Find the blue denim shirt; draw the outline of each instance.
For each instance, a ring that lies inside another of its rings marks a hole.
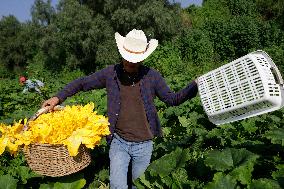
[[[158,117],[156,108],[154,104],[154,99],[157,95],[157,97],[168,105],[173,106],[178,105],[191,98],[195,97],[198,91],[197,84],[194,80],[187,86],[183,89],[176,93],[170,90],[170,89],[161,75],[158,71],[149,68],[141,65],[138,74],[141,79],[140,81],[141,93],[141,97],[144,104],[146,114],[153,136],[162,136],[160,122]],[[94,89],[99,89],[106,88],[107,94],[107,113],[110,125],[110,130],[112,134],[107,139],[111,139],[113,134],[115,130],[115,126],[119,116],[120,108],[120,96],[119,81],[118,77],[120,73],[121,64],[116,64],[103,69],[92,74],[75,80],[65,86],[62,90],[58,92],[56,96],[60,99],[60,103],[68,97],[73,95],[80,91],[86,91]]]

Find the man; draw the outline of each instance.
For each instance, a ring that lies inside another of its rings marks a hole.
[[[70,83],[54,97],[44,102],[43,106],[50,106],[50,110],[56,105],[62,102],[68,97],[73,95],[79,91],[86,91],[94,89],[106,88],[107,93],[108,109],[107,113],[109,118],[111,135],[107,139],[111,142],[109,154],[110,160],[110,185],[111,189],[123,189],[127,188],[127,173],[130,160],[132,163],[132,179],[134,180],[140,176],[146,169],[150,162],[153,148],[153,137],[162,135],[159,121],[154,103],[154,99],[157,95],[163,101],[169,105],[178,105],[191,98],[196,96],[198,89],[195,81],[191,82],[186,88],[176,93],[171,91],[160,74],[156,71],[142,65],[141,62],[149,56],[156,48],[158,44],[158,40],[152,39],[148,42],[144,32],[140,30],[133,29],[124,37],[115,32],[115,37],[118,49],[123,59],[121,63],[116,65],[112,65],[91,75],[77,79]]]
[[[29,91],[33,91],[33,90],[40,94],[41,94],[41,92],[40,88],[43,87],[44,87],[44,83],[38,80],[34,79],[27,79],[26,77],[22,76],[21,76],[19,80],[21,85],[25,85],[25,86],[22,92],[25,93]]]

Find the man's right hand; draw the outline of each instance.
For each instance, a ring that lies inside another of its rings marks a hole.
[[[43,102],[42,107],[43,108],[48,107],[49,111],[52,111],[56,105],[57,105],[61,102],[60,101],[58,97],[53,97]]]

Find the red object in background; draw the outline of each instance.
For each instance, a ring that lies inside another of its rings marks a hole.
[[[26,77],[22,76],[19,78],[20,83],[24,83],[27,79]]]

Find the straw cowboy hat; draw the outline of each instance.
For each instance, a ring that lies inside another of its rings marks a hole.
[[[125,37],[121,36],[118,32],[115,33],[115,37],[118,49],[122,57],[126,60],[132,63],[135,63],[140,62],[147,58],[156,48],[158,45],[158,40],[154,39],[151,39],[148,43],[146,36],[142,30],[140,30],[132,29]]]

